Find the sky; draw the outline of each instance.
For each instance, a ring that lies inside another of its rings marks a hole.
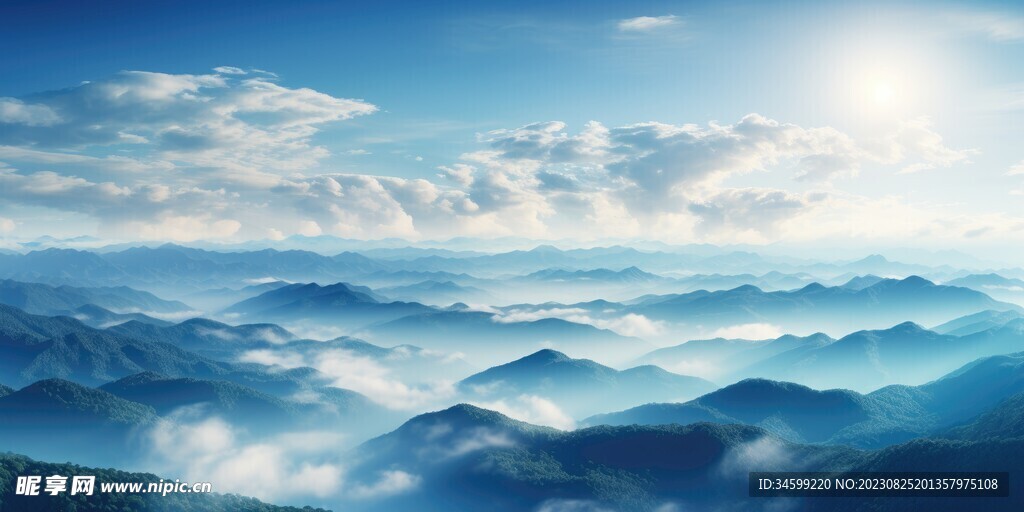
[[[312,2],[13,2],[0,7],[0,240],[88,236],[114,241],[239,241],[322,235],[359,239],[523,236],[539,240],[656,240],[675,243],[904,246],[1010,252],[1024,247],[1024,8],[1012,2]]]

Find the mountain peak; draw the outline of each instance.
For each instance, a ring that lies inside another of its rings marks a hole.
[[[900,281],[899,280],[899,284],[904,287],[918,287],[929,286],[934,285],[934,283],[922,277],[915,275],[911,275]]]
[[[559,253],[562,251],[555,246],[548,244],[542,244],[529,251],[533,253]]]
[[[517,362],[528,363],[542,363],[546,364],[570,361],[573,359],[561,352],[551,349],[542,349],[517,361]]]

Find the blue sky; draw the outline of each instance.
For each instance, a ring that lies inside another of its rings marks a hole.
[[[793,243],[860,240],[928,246],[1019,247],[1024,234],[1022,126],[1024,94],[1024,8],[1014,3],[682,2],[587,2],[209,2],[4,3],[0,20],[0,54],[0,229],[7,238],[88,235],[124,240],[241,240],[318,233],[357,238],[519,235],[547,239],[637,238],[722,243]]]

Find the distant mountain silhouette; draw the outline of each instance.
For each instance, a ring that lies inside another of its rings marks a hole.
[[[391,302],[367,288],[344,283],[322,286],[315,283],[305,284],[297,283],[270,291],[227,308],[223,313],[244,315],[251,318],[287,322],[309,321],[326,323],[335,326],[360,327],[374,323],[392,320],[406,316],[434,311],[434,308],[413,302]]]
[[[104,309],[123,313],[130,312],[180,313],[190,311],[191,307],[180,302],[163,300],[149,293],[125,287],[100,287],[86,288],[66,286],[51,286],[46,284],[21,282],[9,280],[0,280],[0,303],[16,307],[35,314],[53,315],[79,309],[84,306],[97,306]]]
[[[438,305],[447,305],[463,301],[481,304],[490,304],[496,299],[490,293],[482,289],[471,286],[463,286],[450,281],[439,281],[429,280],[412,284],[387,287],[378,289],[379,293],[397,301],[407,301]]]
[[[794,350],[783,352],[736,371],[735,375],[755,376],[791,380],[819,388],[842,387],[864,391],[895,383],[914,384],[924,383],[977,358],[1024,350],[1024,320],[1017,319],[1001,326],[962,337],[938,334],[913,323],[906,322],[884,330],[858,331],[826,345],[805,350]]]
[[[926,435],[937,435],[954,426],[968,421],[995,406],[1004,399],[1024,391],[1024,354],[984,358],[973,362],[935,381],[919,386],[888,386],[865,395],[846,390],[818,391],[798,384],[760,379],[748,379],[684,403],[647,404],[617,413],[597,415],[583,421],[588,425],[664,424],[671,423],[685,424],[704,421],[719,423],[739,423],[759,426],[789,440],[800,442],[821,442],[869,447],[885,446]]]
[[[987,309],[1022,310],[1018,306],[998,302],[982,293],[965,288],[938,285],[919,277],[913,276],[902,280],[886,279],[860,290],[841,287],[827,287],[813,283],[797,290],[769,292],[747,285],[724,291],[692,293],[648,298],[633,304],[623,310],[660,320],[700,324],[707,329],[752,323],[768,323],[780,326],[787,331],[822,330],[846,332],[865,327],[878,327],[908,320],[930,325]]]
[[[159,326],[136,322],[129,322],[109,328],[109,332],[146,341],[169,343],[184,349],[213,358],[224,359],[231,359],[241,351],[269,347],[297,339],[295,335],[285,329],[273,324],[247,324],[234,326],[202,318],[195,318],[177,324],[166,326]]]
[[[584,359],[573,359],[560,352],[544,349],[521,359],[489,369],[462,380],[458,388],[467,396],[477,397],[482,400],[513,399],[523,394],[535,395],[554,400],[563,410],[574,417],[579,418],[608,409],[613,403],[625,407],[653,401],[683,400],[706,393],[717,387],[704,379],[673,374],[655,366],[641,366],[621,371]]]
[[[396,343],[412,340],[423,347],[450,352],[461,352],[484,364],[500,363],[548,347],[592,358],[627,360],[649,349],[650,345],[640,339],[621,336],[611,331],[554,318],[546,318],[534,321],[508,322],[493,314],[479,311],[441,311],[409,316],[367,328],[363,334],[372,341]]]
[[[307,399],[303,402],[273,396],[233,382],[187,378],[173,378],[152,372],[143,372],[103,385],[101,389],[124,399],[150,406],[159,414],[166,416],[184,407],[197,407],[203,416],[210,415],[225,419],[236,425],[243,426],[250,432],[269,433],[293,429],[316,428],[323,423],[342,424],[350,436],[366,430],[367,424],[377,428],[392,422],[391,414],[359,393],[337,388],[314,388],[306,391]]]
[[[950,280],[946,284],[952,286],[959,286],[969,288],[983,292],[999,300],[1020,303],[1024,298],[1024,280],[1005,277],[996,273],[972,274]]]
[[[962,336],[974,334],[997,327],[1000,327],[1015,319],[1024,318],[1024,313],[1012,310],[1008,311],[987,310],[955,319],[933,328],[932,330],[941,334],[947,334],[957,336]]]

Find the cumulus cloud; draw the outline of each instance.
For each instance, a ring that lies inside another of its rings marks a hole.
[[[899,172],[904,173],[910,173],[938,168],[950,167],[956,164],[969,162],[969,157],[978,151],[971,149],[955,150],[946,146],[941,135],[933,130],[931,120],[923,117],[902,123],[897,131],[888,139],[889,147],[889,158],[898,162],[907,162]]]
[[[620,20],[617,24],[617,28],[621,31],[626,32],[646,32],[675,25],[681,22],[678,17],[674,15],[663,15],[661,16],[643,16]]]
[[[29,127],[49,126],[55,124],[61,120],[60,116],[52,109],[46,105],[42,104],[28,104],[20,100],[13,98],[0,97],[0,123],[7,124],[17,124]]]
[[[779,225],[800,214],[813,203],[823,200],[826,196],[822,194],[801,195],[775,189],[728,189],[717,192],[705,198],[696,199],[689,207],[690,211],[697,215],[700,220],[697,226],[697,231],[707,236],[713,236],[718,233],[727,232],[738,239],[743,239],[749,234],[748,241],[762,241],[775,235]]]
[[[281,238],[294,234],[366,238],[399,237],[415,240],[455,236],[602,237],[650,237],[673,240],[762,243],[801,234],[796,228],[838,199],[812,190],[797,193],[780,188],[738,186],[735,182],[749,173],[780,172],[814,186],[856,176],[866,164],[889,165],[907,173],[968,163],[972,150],[950,148],[925,117],[904,122],[888,137],[861,142],[831,127],[805,127],[750,113],[732,124],[667,124],[653,121],[610,127],[594,120],[575,130],[557,119],[480,133],[481,148],[440,167],[437,181],[323,171],[319,168],[330,153],[314,137],[325,126],[375,112],[379,107],[369,102],[281,84],[269,72],[222,66],[205,75],[126,71],[67,88],[20,98],[0,98],[0,177],[0,198],[10,204],[55,208],[98,220],[100,234],[122,239]],[[623,31],[643,32],[681,23],[674,15],[621,20]]]

